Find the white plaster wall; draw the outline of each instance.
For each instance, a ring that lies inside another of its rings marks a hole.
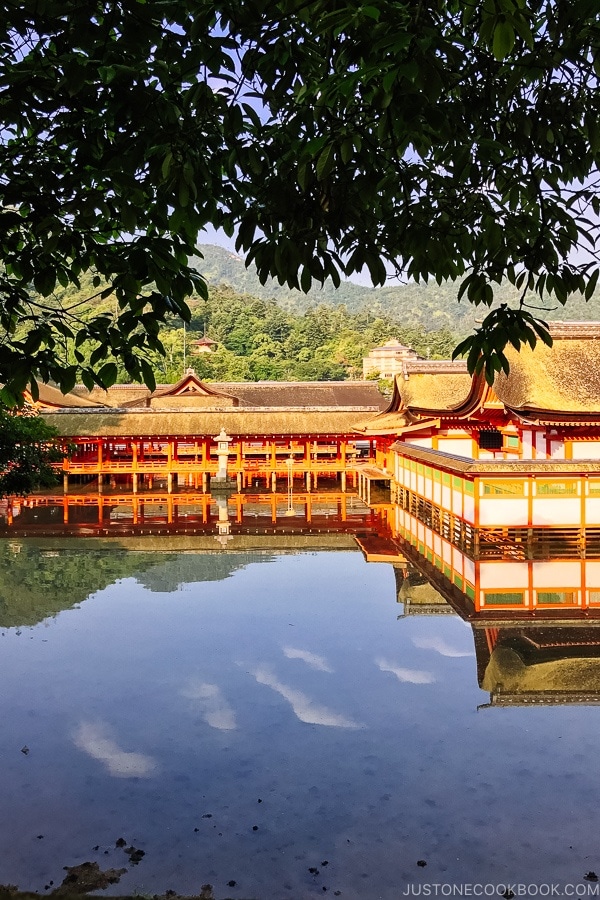
[[[463,569],[464,557],[460,550],[453,546],[452,563],[453,567],[458,573],[463,574]]]
[[[581,519],[581,500],[577,497],[533,497],[532,502],[532,525],[579,526]]]
[[[556,560],[552,561],[535,562],[532,564],[533,576],[533,587],[538,590],[551,590],[566,589],[579,590],[581,586],[581,563],[576,561]]]
[[[475,519],[475,508],[474,497],[470,495],[464,495],[464,507],[463,516],[466,521],[474,525]]]
[[[586,525],[600,525],[600,497],[595,497],[591,498],[587,497],[585,501],[585,517]]]
[[[480,565],[480,588],[487,590],[521,590],[528,587],[528,562],[482,561]]]
[[[442,484],[442,500],[441,504],[444,509],[451,510],[452,495],[452,491],[450,487],[444,486]]]
[[[587,588],[591,590],[600,590],[600,561],[586,561],[584,565],[586,584]]]
[[[467,557],[464,557],[464,576],[470,583],[474,585],[475,581],[475,564],[472,560]]]
[[[462,517],[463,513],[463,500],[461,492],[454,489],[452,491],[452,510],[455,515]]]
[[[433,492],[433,483],[431,478],[425,477],[424,480],[424,495],[427,499],[432,500]]]
[[[448,564],[452,564],[452,551],[453,549],[451,544],[443,539],[442,544],[442,560]]]
[[[533,433],[529,430],[523,432],[522,437],[522,459],[534,459]]]
[[[465,457],[469,459],[472,458],[472,442],[470,438],[461,439],[459,438],[439,438],[438,443],[438,449],[443,452]]]
[[[600,459],[600,442],[580,442],[572,442],[572,459]]]
[[[552,459],[565,459],[565,449],[563,441],[550,441],[550,455]]]
[[[440,506],[442,502],[442,488],[441,483],[437,482],[433,482],[433,502],[438,506]]]
[[[406,440],[406,443],[414,446],[427,448],[431,449],[433,441],[431,437],[425,438],[420,438],[412,437],[408,440]]]
[[[440,535],[434,534],[433,539],[433,548],[436,555],[440,557],[442,556],[442,539]]]
[[[546,440],[542,432],[535,432],[535,441],[536,457],[546,458]]]
[[[492,526],[528,525],[528,502],[526,498],[485,497],[480,500],[479,510],[480,514],[479,524]]]

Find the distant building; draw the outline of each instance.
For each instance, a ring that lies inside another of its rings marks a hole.
[[[208,354],[213,352],[218,343],[205,336],[201,338],[190,342],[190,345],[194,354]]]
[[[370,375],[376,373],[383,378],[393,378],[402,372],[403,363],[421,358],[414,350],[402,344],[396,338],[388,341],[382,346],[373,349],[363,360],[363,375],[365,379]]]

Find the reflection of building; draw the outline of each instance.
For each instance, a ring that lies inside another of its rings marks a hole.
[[[579,703],[600,703],[600,626],[582,624],[578,626],[534,626],[527,624],[496,627],[473,627],[477,664],[479,686],[490,694],[490,706]]]
[[[392,378],[402,372],[403,365],[406,361],[419,359],[418,354],[412,349],[393,339],[388,341],[383,345],[372,350],[368,354],[363,360],[363,378],[376,374],[383,378]]]

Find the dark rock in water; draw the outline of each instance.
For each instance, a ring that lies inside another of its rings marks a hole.
[[[502,897],[506,900],[512,900],[515,896],[514,892],[513,892],[508,886],[502,894]]]
[[[589,871],[584,875],[584,879],[586,880],[595,882],[598,881],[598,875],[593,871]]]
[[[126,868],[101,871],[97,862],[85,862],[77,866],[64,867],[67,873],[61,885],[53,892],[53,896],[71,896],[79,894],[86,894],[92,891],[105,889],[110,885],[118,882],[121,876],[127,872]]]
[[[258,826],[256,825],[254,825],[252,830],[255,831],[259,830],[258,829]]]
[[[133,866],[134,865],[138,864],[145,855],[145,851],[134,847],[135,846],[131,846],[127,848],[126,847],[124,852],[129,856],[130,862]]]
[[[323,866],[327,866],[328,864],[328,860],[323,860],[325,861],[322,861],[321,865]]]
[[[308,872],[313,875],[318,875],[319,873],[319,869],[315,867],[309,867]]]
[[[21,748],[21,752],[25,755],[28,755],[30,751],[28,747],[25,744],[25,746]]]
[[[117,839],[115,846],[121,848],[119,847],[124,847],[127,843],[125,839],[121,837],[122,838]]]
[[[212,818],[212,814],[208,813],[209,814],[203,814],[202,818],[205,819],[207,819]]]
[[[231,887],[235,887],[237,883],[235,880],[231,880],[228,882],[228,886]]]
[[[421,867],[425,867],[427,864],[428,863],[424,860],[418,860],[417,862],[417,866]]]

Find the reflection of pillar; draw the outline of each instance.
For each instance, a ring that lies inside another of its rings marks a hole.
[[[227,498],[223,496],[219,496],[217,499],[218,514],[217,531],[218,535],[225,535],[230,533],[230,525]]]

